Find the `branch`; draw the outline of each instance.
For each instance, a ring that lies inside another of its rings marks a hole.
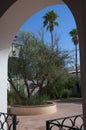
[[[14,90],[19,98],[23,99],[26,98],[22,96],[16,88],[14,84],[13,83],[12,79],[10,75],[10,72],[9,74],[9,79],[8,80],[9,82],[12,86]]]

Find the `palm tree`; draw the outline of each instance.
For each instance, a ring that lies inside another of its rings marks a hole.
[[[44,21],[43,22],[43,27],[47,27],[45,28],[50,31],[51,35],[51,45],[53,51],[54,45],[53,35],[54,25],[57,26],[59,25],[57,21],[56,23],[56,20],[59,16],[52,10],[48,12],[43,16]]]
[[[77,60],[78,62],[77,53],[77,46],[79,42],[77,29],[71,29],[73,30],[69,32],[69,33],[72,38],[72,40],[75,46],[75,63],[76,73],[76,77],[78,77],[78,71]]]

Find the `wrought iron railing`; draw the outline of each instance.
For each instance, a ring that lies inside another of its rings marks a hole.
[[[3,113],[0,112],[0,130],[16,130],[17,120],[16,119],[16,115],[9,114]]]
[[[52,120],[50,120],[46,121],[46,130],[84,130],[83,117],[82,115],[75,115],[77,116],[72,116],[68,117],[60,118]]]

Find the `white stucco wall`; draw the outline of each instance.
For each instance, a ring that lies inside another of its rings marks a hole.
[[[7,66],[8,60],[9,48],[6,49],[1,51],[0,52],[0,112],[5,112],[6,114],[7,110],[7,68],[8,64]]]

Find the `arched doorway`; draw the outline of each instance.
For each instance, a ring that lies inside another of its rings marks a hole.
[[[44,7],[54,4],[63,3],[63,2],[58,0],[52,1],[52,0],[47,1],[37,0],[38,5],[37,3],[36,6],[33,1],[28,2],[30,1],[27,0],[26,3],[23,1],[16,1],[2,16],[0,20],[0,31],[1,29],[0,38],[1,43],[0,45],[0,49],[4,49],[8,46],[9,46],[12,41],[12,40],[16,33],[19,28],[28,17],[38,10]],[[68,6],[69,6],[73,13],[77,22],[78,30],[80,39],[80,43],[81,59],[81,76],[82,86],[83,102],[84,117],[86,120],[86,95],[85,91],[86,77],[86,60],[85,61],[86,54],[85,50],[86,46],[85,43],[86,39],[85,34],[86,31],[85,26],[86,21],[85,20],[86,16],[85,15],[86,10],[85,5],[85,3],[79,0],[77,1],[71,0],[73,1],[65,0],[64,0]],[[6,84],[3,85],[2,81],[3,81],[3,77],[1,77],[0,82],[2,85],[2,89]],[[4,52],[2,53],[1,51],[1,57],[6,54],[6,55],[8,54]],[[3,107],[6,106],[6,101],[4,105]],[[5,67],[5,71],[6,69],[6,64],[3,68]],[[1,69],[2,73],[4,72]],[[6,76],[5,78],[4,80],[6,80]],[[3,96],[1,95],[0,95],[1,97]],[[6,107],[5,110],[6,112]],[[35,7],[33,6],[35,5]],[[4,6],[3,7],[4,9]],[[30,13],[27,13],[28,12]],[[3,62],[4,64],[4,61]],[[1,107],[2,109],[2,106]]]

